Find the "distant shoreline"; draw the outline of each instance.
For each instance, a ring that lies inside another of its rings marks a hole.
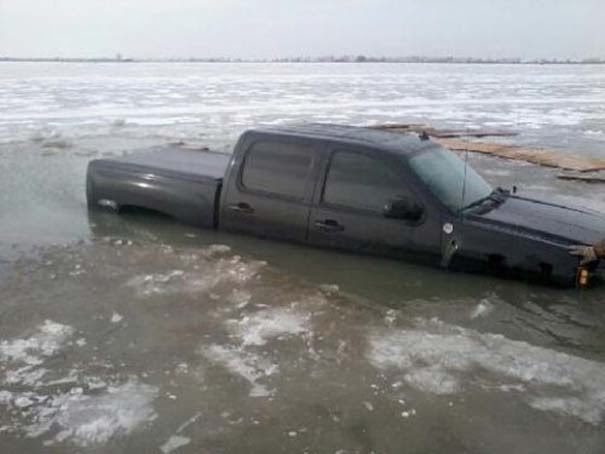
[[[384,58],[361,56],[354,56],[307,58],[303,57],[266,59],[209,58],[197,58],[145,59],[120,57],[114,58],[41,58],[29,57],[25,58],[13,57],[0,57],[0,62],[48,62],[71,63],[428,63],[451,64],[497,64],[542,65],[584,65],[605,64],[605,59],[598,58],[576,59],[530,59],[526,60],[518,58],[501,59],[442,57],[402,57]]]

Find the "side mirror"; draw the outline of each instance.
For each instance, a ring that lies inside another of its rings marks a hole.
[[[422,206],[416,202],[406,197],[401,197],[394,199],[387,202],[384,208],[383,215],[388,218],[412,221],[417,221],[421,219],[424,213],[424,210]]]

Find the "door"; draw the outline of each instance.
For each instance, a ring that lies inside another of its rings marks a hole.
[[[411,255],[427,257],[440,254],[440,236],[439,219],[434,219],[429,208],[410,187],[406,177],[407,172],[399,158],[380,151],[352,149],[337,149],[332,152],[326,168],[322,186],[315,200],[316,206],[311,210],[309,241],[313,244],[394,257],[407,257]],[[404,200],[410,202],[419,209],[419,215],[410,219],[392,218],[385,216],[385,208],[391,201]]]
[[[311,143],[302,143],[286,138],[277,138],[273,137],[254,141],[247,147],[237,173],[227,180],[228,187],[221,214],[221,226],[227,230],[251,234],[262,237],[297,241],[301,242],[306,240],[312,190],[314,180],[310,177],[316,161],[315,149]]]

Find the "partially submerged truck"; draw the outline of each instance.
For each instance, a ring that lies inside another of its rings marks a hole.
[[[595,255],[595,245],[605,238],[605,215],[593,211],[525,198],[500,188],[493,188],[477,173],[454,153],[431,141],[426,135],[401,134],[360,127],[323,124],[305,124],[292,126],[250,129],[241,135],[232,154],[184,149],[179,146],[161,147],[120,157],[94,160],[89,163],[87,175],[87,200],[90,208],[104,207],[119,211],[127,206],[154,210],[199,227],[212,228],[316,246],[380,255],[458,270],[485,272],[505,276],[523,276],[565,286],[584,285],[605,266],[605,259]]]

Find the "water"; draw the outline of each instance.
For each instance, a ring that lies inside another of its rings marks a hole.
[[[85,164],[94,157],[120,155],[130,149],[180,140],[228,151],[240,132],[250,125],[306,120],[367,124],[386,122],[426,122],[445,127],[485,126],[511,128],[522,134],[507,141],[605,157],[605,74],[600,66],[196,64],[75,64],[5,63],[0,70],[0,452],[213,452],[419,452],[468,453],[602,452],[605,441],[605,290],[558,290],[488,277],[449,273],[393,261],[320,250],[191,228],[161,217],[87,212],[84,195]],[[469,162],[494,184],[520,187],[520,193],[605,210],[603,187],[556,180],[557,171],[470,154]]]

